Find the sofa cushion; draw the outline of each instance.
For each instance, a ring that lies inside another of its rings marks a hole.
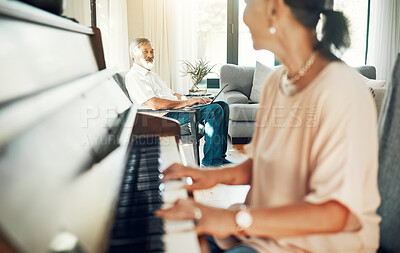
[[[249,98],[253,80],[254,67],[247,67],[239,66],[231,64],[226,64],[221,67],[220,75],[221,81],[221,86],[228,84],[228,85],[224,90],[224,92],[233,91],[238,91],[242,93]]]
[[[251,138],[253,134],[254,130],[255,122],[253,121],[229,121],[228,133],[229,135],[232,139],[232,143],[234,143],[236,138]]]
[[[230,120],[235,121],[254,121],[256,120],[256,116],[259,106],[259,104],[234,104],[229,106],[230,111],[229,118]]]
[[[218,100],[220,100],[224,101],[230,105],[233,104],[248,104],[249,102],[249,100],[247,96],[246,96],[242,93],[238,91],[229,91],[227,92],[221,93],[221,94]]]
[[[366,85],[369,87],[377,88],[378,87],[384,87],[384,86],[386,82],[385,80],[378,80],[370,79],[362,75],[361,75]]]
[[[379,116],[384,99],[385,95],[387,91],[387,88],[385,87],[373,87],[374,93],[375,95],[374,100],[376,105],[378,116]]]
[[[264,84],[265,84],[265,80],[270,73],[272,73],[273,70],[267,66],[257,61],[256,66],[254,71],[253,82],[252,88],[250,94],[250,98],[251,102],[255,103],[259,103]]]

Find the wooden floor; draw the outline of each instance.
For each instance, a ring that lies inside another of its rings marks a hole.
[[[244,146],[246,145],[238,144],[236,145],[232,145],[234,149],[238,152],[242,154],[244,154]]]
[[[207,190],[195,191],[194,196],[197,201],[204,204],[216,207],[227,208],[232,205],[238,203],[243,203],[246,197],[248,191],[250,187],[247,185],[234,186],[222,185],[218,185],[213,188]],[[247,158],[243,151],[243,145],[232,145],[229,141],[227,152],[227,159],[237,164],[243,162]],[[200,157],[203,158],[203,150],[204,140],[200,144]],[[224,167],[230,167],[228,165]]]

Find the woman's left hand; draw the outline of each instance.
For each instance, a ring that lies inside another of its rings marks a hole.
[[[195,230],[199,235],[204,234],[208,234],[217,237],[221,238],[225,238],[236,233],[235,213],[229,210],[211,207],[200,204],[190,199],[179,199],[174,206],[168,209],[162,210],[158,210],[155,215],[164,219],[170,220],[174,220],[195,219],[195,214],[199,215],[199,210],[201,213],[201,217],[197,217],[196,222],[196,226]]]

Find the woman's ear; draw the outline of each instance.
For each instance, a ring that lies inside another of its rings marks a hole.
[[[284,0],[270,0],[273,2],[272,11],[273,16],[278,19],[281,17],[283,8],[284,8],[285,4]]]

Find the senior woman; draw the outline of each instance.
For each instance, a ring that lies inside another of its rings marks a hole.
[[[178,219],[197,218],[196,231],[200,234],[209,234],[208,240],[212,252],[375,252],[378,246],[379,224],[380,218],[376,213],[380,200],[377,185],[378,152],[376,122],[377,115],[373,100],[358,73],[341,61],[330,51],[334,48],[341,49],[349,45],[349,39],[346,20],[342,13],[324,9],[325,0],[246,0],[247,6],[244,13],[244,20],[251,32],[255,49],[266,49],[274,53],[283,65],[267,78],[262,95],[253,140],[246,148],[249,159],[237,166],[218,170],[201,170],[176,164],[167,169],[164,174],[166,180],[182,177],[191,177],[194,184],[187,186],[188,190],[209,188],[219,183],[234,185],[250,184],[251,188],[245,202],[245,207],[225,209],[208,207],[190,200],[180,200],[170,209],[157,211],[157,215],[166,219]],[[321,16],[323,20],[322,38],[317,38],[316,26]]]

